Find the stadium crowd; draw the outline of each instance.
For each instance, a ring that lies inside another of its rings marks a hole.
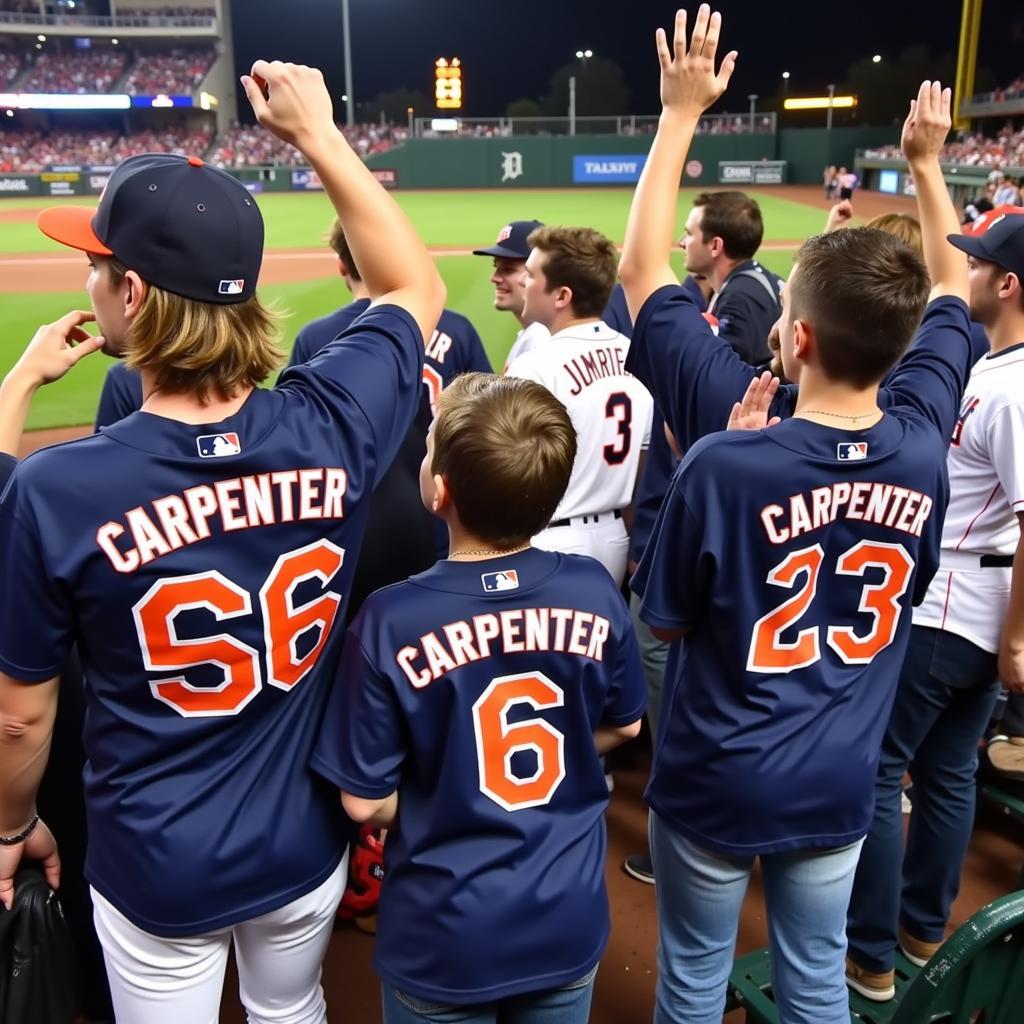
[[[19,74],[22,67],[23,61],[21,54],[11,49],[6,48],[0,48],[0,85],[5,85],[11,82]]]
[[[148,152],[174,153],[193,155],[206,153],[213,140],[213,128],[191,129],[181,126],[171,126],[158,130],[144,130],[125,136],[113,131],[69,130],[45,133],[29,131],[5,131],[0,125],[0,171],[16,173],[35,173],[56,165],[103,166],[114,165],[132,156]]]
[[[216,9],[211,6],[164,5],[151,7],[139,7],[123,6],[118,4],[116,8],[116,15],[125,17],[149,19],[188,18],[212,18],[216,16]]]
[[[217,55],[212,48],[195,49],[175,48],[168,52],[149,53],[137,51],[134,62],[124,80],[123,90],[131,95],[174,94],[188,94],[197,89],[210,70]]]
[[[216,167],[275,166],[294,166],[305,165],[306,161],[298,150],[274,136],[258,125],[236,125],[218,138],[215,146],[208,158]],[[407,127],[393,124],[358,124],[353,126],[343,125],[339,127],[354,150],[362,157],[385,151],[405,141],[408,135]]]
[[[1024,129],[1016,129],[1008,124],[993,137],[978,133],[965,133],[943,147],[942,162],[974,167],[1024,167]],[[886,159],[899,159],[902,155],[898,144],[871,148],[865,151],[865,156]]]
[[[31,66],[19,86],[21,92],[85,94],[109,92],[124,73],[129,60],[129,53],[121,47],[94,47],[86,50],[72,50],[29,52],[28,56]]]

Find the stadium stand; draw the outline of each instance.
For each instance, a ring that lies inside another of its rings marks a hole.
[[[138,53],[135,64],[129,71],[123,84],[123,91],[133,95],[144,95],[164,93],[171,94],[190,93],[198,87],[209,72],[217,55],[212,48],[195,49],[175,48],[169,51]]]
[[[216,17],[216,12],[213,7],[197,5],[197,6],[185,5],[135,8],[118,5],[116,9],[116,16],[149,19],[161,19],[181,17]]]
[[[216,167],[235,167],[273,165],[284,166],[298,166],[306,164],[298,151],[257,125],[236,125],[218,139],[216,146],[208,159]],[[362,156],[383,152],[407,138],[407,128],[394,125],[357,125],[352,127],[342,126],[342,130],[355,150]]]
[[[991,103],[1003,103],[1024,98],[1024,74],[1021,74],[1007,85],[991,92],[978,94],[972,97],[971,102],[976,104]]]
[[[981,167],[1024,166],[1024,129],[1014,130],[1012,126],[1007,126],[991,139],[981,134],[966,134],[943,148],[942,162],[964,166]],[[868,148],[863,155],[870,158],[891,159],[902,159],[902,154],[898,145]]]
[[[28,14],[39,14],[39,5],[31,0],[0,0],[0,11],[6,12]]]
[[[23,55],[14,49],[0,48],[0,85],[6,85],[13,81],[20,72],[23,65]]]
[[[213,140],[213,129],[193,129],[183,126],[169,126],[156,131],[140,131],[124,137],[113,131],[57,131],[46,134],[30,131],[0,131],[0,171],[18,173],[39,172],[52,165],[72,164],[83,165],[114,165],[131,156],[149,152],[168,152],[188,155],[205,154]]]
[[[75,51],[64,50],[42,51],[35,56],[32,67],[20,85],[20,91],[43,93],[100,93],[109,91],[122,76],[128,63],[129,53],[116,47],[95,47],[87,50]]]

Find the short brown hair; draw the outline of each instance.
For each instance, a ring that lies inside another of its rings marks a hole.
[[[865,388],[881,380],[907,349],[921,320],[931,287],[928,272],[922,257],[894,235],[873,228],[854,228],[815,236],[807,240],[797,253],[790,291],[790,318],[805,320],[816,331],[820,363],[828,378]]]
[[[446,478],[460,521],[473,535],[498,548],[511,548],[525,541],[547,527],[569,483],[576,455],[576,432],[563,404],[543,386],[527,380],[484,373],[462,374],[441,392],[433,432],[432,473]]]
[[[340,220],[335,219],[328,235],[328,244],[345,266],[350,277],[357,281],[362,281],[361,276],[346,239]]]
[[[124,362],[129,369],[151,371],[157,389],[169,393],[194,395],[206,404],[212,397],[232,398],[241,387],[260,385],[283,361],[283,354],[276,342],[278,313],[264,306],[256,296],[236,304],[211,304],[183,297],[147,283],[147,291],[140,310],[129,326]],[[114,258],[106,261],[115,288],[123,279],[128,270]]]
[[[897,213],[880,214],[866,223],[865,227],[879,230],[895,236],[923,257],[923,244],[920,223],[917,218],[909,214]]]
[[[613,243],[597,230],[583,227],[544,227],[536,228],[528,237],[528,244],[545,255],[544,271],[549,292],[560,287],[569,287],[572,293],[572,308],[579,317],[600,317],[606,307],[617,277],[618,254]]]
[[[693,206],[702,208],[701,232],[705,243],[716,236],[722,238],[725,255],[732,260],[751,260],[757,252],[763,239],[764,227],[761,212],[757,202],[744,193],[733,191],[702,192],[695,198]]]

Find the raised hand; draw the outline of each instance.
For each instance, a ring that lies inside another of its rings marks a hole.
[[[904,155],[911,162],[938,158],[951,127],[951,89],[942,87],[940,82],[923,81],[916,100],[911,100],[909,113],[903,127],[901,143]]]
[[[283,140],[294,145],[306,154],[308,147],[326,134],[339,133],[333,118],[333,106],[321,72],[308,66],[276,61],[257,60],[252,66],[251,75],[241,77],[241,81],[258,120],[265,127]]]
[[[751,381],[742,401],[734,404],[726,430],[758,430],[774,426],[781,421],[777,415],[769,420],[768,415],[771,405],[779,386],[779,380],[768,371],[765,371]]]
[[[656,42],[661,71],[660,95],[664,109],[698,116],[716,102],[724,92],[735,68],[737,51],[727,52],[716,74],[715,61],[722,20],[720,12],[712,12],[708,4],[702,4],[698,11],[689,45],[686,39],[687,16],[685,10],[679,10],[676,16],[672,51],[670,51],[665,31],[659,27],[656,34]]]
[[[96,319],[92,311],[74,310],[55,322],[41,326],[14,367],[9,372],[9,377],[23,380],[26,385],[33,389],[61,378],[82,358],[102,348],[105,339],[101,336],[92,336],[81,325]]]
[[[850,200],[844,200],[832,206],[829,213],[825,229],[826,233],[849,226],[854,214],[853,206]]]

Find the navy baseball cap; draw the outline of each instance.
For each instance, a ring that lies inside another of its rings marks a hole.
[[[499,233],[495,245],[489,248],[473,250],[474,255],[498,257],[520,260],[526,260],[531,252],[527,239],[534,229],[544,226],[542,222],[535,220],[514,221],[504,226]]]
[[[1015,274],[1024,282],[1024,216],[1006,214],[992,218],[983,233],[972,235],[948,235],[948,240],[953,246],[981,260],[993,263]]]
[[[244,186],[229,174],[204,163],[200,158],[168,154],[146,154],[125,159],[112,173],[96,207],[63,206],[44,209],[36,219],[41,232],[64,245],[98,255],[112,256],[152,285],[184,297],[212,304],[236,304],[254,296],[263,255],[264,227],[260,210]]]

